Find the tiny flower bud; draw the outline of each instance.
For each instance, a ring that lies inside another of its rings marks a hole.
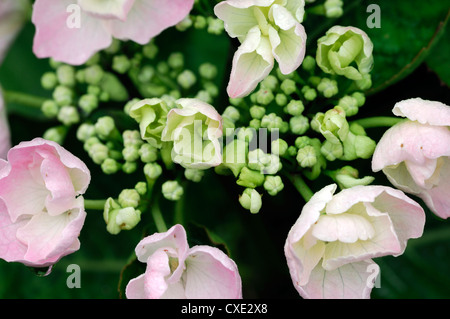
[[[140,134],[138,130],[126,130],[122,132],[123,143],[125,147],[130,146],[139,147],[144,143],[140,136]]]
[[[148,163],[155,162],[158,158],[158,149],[151,145],[147,143],[143,143],[139,149],[139,154],[140,158],[143,163]]]
[[[283,123],[284,122],[282,118],[278,116],[274,113],[269,113],[271,114],[266,115],[265,114],[261,120],[261,127],[266,128],[270,131],[278,129],[279,130],[281,130]]]
[[[115,160],[111,158],[106,158],[101,165],[101,168],[104,173],[108,175],[116,173],[120,168],[120,164]]]
[[[273,175],[280,171],[282,167],[279,156],[272,154],[268,154],[260,149],[256,149],[248,152],[248,168],[258,171],[262,174],[268,174]]]
[[[186,168],[184,172],[184,174],[186,178],[187,179],[194,182],[200,182],[202,178],[204,175],[204,170],[194,169]]]
[[[339,106],[344,110],[347,117],[353,116],[357,114],[359,109],[358,104],[358,102],[356,98],[347,95],[339,99],[338,103],[338,107]]]
[[[122,153],[123,157],[126,162],[132,162],[136,161],[140,157],[138,148],[134,146],[127,146],[123,148]]]
[[[303,135],[309,128],[309,122],[308,118],[302,115],[298,115],[300,116],[295,116],[290,119],[289,123],[291,132],[294,134],[299,135]]]
[[[255,98],[257,103],[263,105],[268,105],[274,100],[274,96],[272,91],[268,89],[264,88],[262,88],[256,92]]]
[[[176,201],[180,199],[183,195],[184,191],[182,186],[175,180],[171,181],[167,181],[162,184],[162,193],[165,198],[172,201]]]
[[[362,178],[359,178],[359,174],[358,170],[350,166],[345,166],[337,170],[332,171],[327,174],[334,179],[341,189],[349,188],[360,185],[365,186],[369,185],[376,179],[372,176],[366,176]]]
[[[110,197],[106,202],[103,214],[104,219],[107,226],[106,227],[108,232],[114,235],[118,234],[122,230],[129,230],[135,227],[139,223],[140,219],[141,212],[138,210],[136,210],[132,207],[121,208],[119,204]]]
[[[49,90],[54,89],[58,84],[58,79],[55,73],[53,72],[47,72],[43,74],[41,78],[41,84],[44,89]]]
[[[104,71],[103,70],[99,65],[95,64],[86,68],[84,71],[85,75],[85,82],[91,85],[98,85],[102,79],[104,75]]]
[[[202,78],[209,80],[213,80],[217,75],[218,71],[216,66],[210,63],[204,63],[199,66],[199,73]]]
[[[326,17],[331,18],[338,18],[342,16],[343,12],[343,1],[341,0],[326,0],[324,4],[325,13]]]
[[[104,116],[99,118],[95,124],[95,128],[96,132],[100,138],[104,139],[108,139],[108,138],[116,128],[115,123],[113,118],[109,116]]]
[[[366,98],[365,97],[364,93],[360,92],[354,92],[351,96],[357,100],[357,104],[359,108],[360,107],[364,105],[365,103]]]
[[[302,101],[300,100],[291,100],[287,105],[285,110],[286,110],[287,113],[293,116],[299,116],[303,113],[304,109],[304,105]]]
[[[73,66],[64,64],[58,67],[56,71],[56,75],[59,83],[62,85],[69,87],[73,87],[75,84],[75,69]]]
[[[135,190],[137,191],[139,195],[143,196],[146,195],[147,191],[147,183],[145,182],[138,182],[135,186]]]
[[[167,62],[169,66],[173,69],[182,69],[184,66],[184,55],[180,52],[174,52],[169,55]]]
[[[284,94],[289,95],[290,95],[296,91],[296,84],[294,80],[290,79],[287,79],[283,80],[280,87]]]
[[[273,176],[269,175],[268,177],[267,175],[263,185],[265,190],[267,191],[269,195],[274,196],[278,194],[284,187],[284,185],[280,176]]]
[[[53,100],[45,100],[41,107],[41,110],[45,116],[49,118],[53,118],[57,116],[59,111],[59,107],[57,103]]]
[[[146,163],[144,167],[144,173],[145,175],[148,179],[153,180],[157,179],[162,173],[162,167],[157,163]]]
[[[248,152],[248,146],[245,140],[245,134],[242,133],[241,139],[236,139],[229,143],[224,147],[223,154],[222,166],[229,169],[233,173],[236,178],[241,171],[246,165],[246,160]],[[243,129],[239,129],[238,135],[241,131],[246,131]]]
[[[94,125],[87,123],[83,123],[78,127],[76,135],[78,140],[84,142],[88,140],[88,139],[92,137],[96,134]]]
[[[314,166],[317,162],[317,157],[316,152],[313,146],[308,145],[300,149],[299,149],[297,154],[296,159],[299,165],[304,168]]]
[[[98,103],[99,103],[97,96],[92,94],[84,94],[86,95],[82,95],[79,100],[78,105],[86,114],[89,114],[98,107]]]
[[[327,140],[326,139],[321,148],[321,154],[329,161],[333,161],[343,156],[343,148],[342,144],[338,143],[331,143],[331,142]]]
[[[262,185],[264,181],[265,177],[258,171],[253,170],[248,168],[249,167],[243,167],[240,172],[239,177],[239,179],[235,182],[239,185],[245,187],[251,188],[255,188]]]
[[[60,122],[68,126],[78,123],[80,121],[80,117],[77,109],[73,106],[63,106],[59,111],[57,117]]]
[[[188,14],[184,19],[177,24],[176,25],[175,27],[177,30],[182,32],[187,30],[188,29],[192,26],[193,22],[190,16]]]
[[[272,75],[268,75],[260,84],[260,85],[262,89],[266,89],[270,91],[273,91],[277,89],[278,83],[279,82],[276,76]]]
[[[108,158],[109,158],[109,148],[105,145],[101,143],[95,143],[90,146],[88,152],[89,156],[92,158],[93,162],[100,165],[101,164]]]
[[[203,16],[199,15],[195,17],[194,24],[194,28],[197,29],[202,29],[206,28],[207,24],[207,19]]]
[[[253,138],[255,134],[256,133],[254,129],[250,127],[245,128],[244,126],[243,128],[239,128],[239,130],[237,133],[237,139],[249,143]]]
[[[279,138],[271,142],[271,150],[272,154],[280,156],[284,156],[286,154],[288,147],[288,146],[287,142],[282,139]]]
[[[246,188],[242,194],[239,198],[239,201],[243,208],[248,210],[253,214],[255,214],[259,212],[262,206],[262,199],[260,194],[254,189],[250,188]]]
[[[330,78],[322,78],[317,86],[317,89],[324,97],[329,98],[337,94],[338,92],[338,86],[337,81],[329,79]]]
[[[262,119],[265,114],[266,110],[264,107],[256,105],[253,105],[249,110],[251,117],[255,119]]]
[[[207,19],[208,25],[207,32],[211,34],[220,35],[224,30],[224,22],[221,20],[216,18],[208,17]]]
[[[47,140],[53,141],[61,145],[62,145],[66,136],[67,132],[67,127],[65,126],[59,126],[55,127],[49,128],[43,133],[43,138]]]
[[[310,72],[312,72],[314,69],[316,65],[315,59],[311,56],[310,57],[309,55],[305,57],[302,63],[302,68],[307,71]]]
[[[113,57],[112,65],[112,69],[118,73],[121,74],[125,74],[131,67],[131,63],[127,56],[123,54],[119,55],[117,55]]]
[[[140,196],[138,192],[134,189],[126,189],[122,190],[118,197],[118,202],[119,204],[122,208],[129,207],[137,208],[140,202]]]
[[[73,100],[73,96],[74,94],[72,90],[66,86],[58,85],[53,92],[53,99],[59,106],[63,106],[72,104]]]
[[[145,57],[152,60],[153,59],[155,58],[159,50],[158,48],[152,40],[151,42],[143,46],[142,52]]]
[[[236,123],[240,118],[240,113],[238,109],[232,106],[228,106],[224,111],[222,115],[223,118],[228,118],[234,123]]]
[[[254,129],[256,130],[260,128],[261,126],[261,120],[256,119],[252,119],[249,123],[249,127]]]
[[[315,89],[308,86],[304,86],[301,91],[304,97],[307,101],[312,101],[317,97],[317,93]]]
[[[288,100],[286,95],[282,93],[277,93],[275,97],[275,101],[278,106],[284,106],[286,105]]]

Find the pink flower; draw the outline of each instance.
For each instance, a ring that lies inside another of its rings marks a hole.
[[[303,208],[300,216],[289,232],[285,245],[285,253],[293,284],[303,298],[343,298],[347,299],[360,298],[369,298],[372,287],[371,277],[378,267],[371,259],[388,255],[398,256],[404,252],[408,239],[421,237],[425,221],[425,213],[419,204],[409,198],[402,191],[382,186],[356,186],[342,191],[334,196],[336,184],[325,187],[314,195]]]
[[[376,172],[382,170],[392,184],[398,188],[408,193],[413,194],[423,199],[427,206],[438,216],[445,219],[450,217],[450,107],[440,102],[423,100],[419,98],[414,98],[399,102],[394,106],[393,113],[398,116],[406,117],[405,121],[398,124],[387,130],[378,143],[372,158],[372,169]]]
[[[6,112],[1,91],[1,87],[0,89],[0,160],[6,158],[7,153],[10,147],[11,147],[10,136],[9,128],[7,120]]]
[[[79,159],[57,144],[40,138],[27,142],[23,142],[8,151],[8,162],[0,159],[0,258],[10,262],[20,262],[28,266],[37,267],[47,267],[53,265],[62,257],[78,250],[80,246],[78,237],[85,220],[84,201],[81,195],[85,192],[90,181],[90,172],[84,163]]]
[[[124,41],[131,40],[140,44],[145,44],[167,28],[176,24],[185,18],[192,8],[194,0],[109,0],[106,5],[104,1],[88,0],[36,0],[34,6],[32,20],[36,27],[33,50],[39,58],[51,57],[58,61],[76,65],[83,64],[95,53],[110,46],[113,37]]]
[[[292,0],[277,1],[273,0],[225,0],[216,5],[214,10],[217,17],[224,21],[225,29],[230,37],[239,39],[241,45],[236,52],[233,59],[230,79],[227,89],[229,96],[233,98],[244,97],[253,91],[256,87],[273,69],[275,59],[278,63],[281,73],[288,74],[296,70],[303,61],[305,54],[306,35],[304,27],[300,24],[303,20],[304,10],[304,1]]]
[[[236,264],[225,254],[219,249],[208,246],[196,246],[189,248],[185,230],[182,225],[175,225],[164,233],[156,233],[143,239],[137,246],[135,250],[138,260],[147,263],[146,272],[128,283],[126,290],[126,297],[131,299],[242,299],[241,280]]]
[[[8,49],[15,37],[22,27],[26,17],[26,13],[27,1],[23,0],[2,0],[0,3],[0,64],[1,64],[5,56]]]

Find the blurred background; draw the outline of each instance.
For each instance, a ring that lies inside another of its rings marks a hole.
[[[304,24],[308,37],[307,54],[315,55],[315,41],[330,27],[335,24],[356,26],[367,32],[374,43],[375,68],[372,72],[373,84],[358,117],[389,115],[395,103],[404,99],[418,97],[450,104],[450,60],[448,24],[450,1],[356,1],[344,0],[344,15],[337,19],[329,19],[324,22],[324,17],[308,16]],[[217,175],[212,171],[207,173],[201,183],[190,183],[186,190],[185,203],[185,219],[194,221],[192,231],[188,232],[191,245],[210,240],[228,252],[238,265],[243,280],[244,298],[299,298],[290,278],[283,251],[284,242],[290,228],[298,217],[304,202],[295,189],[286,182],[284,191],[272,198],[265,198],[262,210],[256,215],[251,214],[240,206],[237,199],[241,190],[236,186],[234,178]],[[40,276],[33,270],[19,264],[0,261],[0,298],[121,298],[125,281],[141,267],[129,262],[144,231],[152,232],[144,227],[114,235],[107,233],[102,211],[89,211],[85,225],[80,235],[81,249],[58,262],[48,276]],[[427,220],[423,238],[410,240],[403,256],[379,258],[375,260],[381,267],[379,286],[372,291],[372,298],[450,298],[450,225],[427,210]],[[236,48],[227,35],[215,36],[201,30],[189,30],[183,33],[168,29],[155,40],[165,56],[165,52],[180,51],[184,53],[187,67],[194,69],[204,62],[212,62],[219,67],[219,85],[223,88],[228,79],[230,59]],[[34,26],[29,22],[19,35],[0,68],[0,83],[5,90],[16,91],[48,98],[51,94],[40,86],[40,79],[43,73],[50,70],[48,60],[39,60],[32,53]],[[86,162],[90,169],[93,179],[85,198],[98,199],[117,196],[123,188],[133,187],[137,180],[135,175],[118,174],[111,176],[104,175],[98,166],[94,165],[75,136],[75,132],[69,131],[65,147]],[[52,123],[42,116],[39,109],[31,109],[11,103],[8,107],[13,145],[42,135]],[[381,28],[367,27],[367,6],[372,3],[378,4],[381,10]],[[66,281],[70,274],[66,269],[70,264],[79,264],[81,271],[81,288],[68,288]],[[361,176],[371,175],[370,162],[362,160],[357,163]],[[330,182],[320,178],[309,185],[315,192]],[[367,134],[377,141],[383,133],[384,129],[368,129]],[[213,104],[221,111],[228,103],[223,94]],[[391,185],[382,174],[377,174],[375,184]],[[167,212],[173,210],[172,203],[166,203]],[[144,215],[142,224],[149,220]]]

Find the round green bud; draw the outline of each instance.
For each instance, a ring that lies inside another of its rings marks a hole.
[[[248,167],[253,170],[258,171],[262,174],[268,174],[273,175],[282,169],[282,164],[278,155],[270,154],[266,153],[260,149],[256,149],[248,152]]]
[[[240,170],[239,177],[239,179],[235,182],[239,185],[244,187],[253,188],[257,187],[262,185],[264,181],[264,175],[259,172],[260,171],[253,170],[245,166]]]
[[[302,93],[304,97],[307,101],[312,101],[317,97],[317,93],[315,89],[308,86],[304,86],[302,89]]]
[[[269,89],[265,88],[263,88],[257,91],[255,96],[256,98],[256,103],[263,105],[268,105],[274,100],[274,96],[273,92]]]
[[[317,157],[316,152],[313,146],[309,145],[298,150],[297,154],[296,159],[299,165],[304,168],[314,166],[317,162]]]
[[[179,52],[174,52],[169,55],[167,62],[169,66],[173,69],[182,69],[184,66],[184,57],[183,53]]]
[[[308,145],[312,145],[311,138],[307,136],[301,136],[297,137],[294,143],[296,148],[299,149],[300,149]]]
[[[275,101],[278,106],[285,106],[288,102],[287,96],[285,94],[279,93],[275,95]]]
[[[57,116],[59,111],[59,107],[57,103],[55,101],[51,100],[45,100],[41,107],[41,110],[45,116],[49,118],[53,118]]]
[[[202,178],[204,175],[204,170],[194,169],[186,168],[184,172],[186,179],[195,182],[200,182]]]
[[[271,91],[275,91],[277,89],[279,81],[278,80],[276,76],[272,75],[268,75],[260,84],[260,85],[262,89],[266,89]]]
[[[50,58],[49,60],[49,64],[51,68],[56,69],[61,65],[64,63],[57,61],[53,58]]]
[[[298,151],[296,147],[292,145],[290,146],[289,146],[287,150],[287,154],[292,157],[293,157],[297,155],[297,151]]]
[[[84,71],[85,75],[85,82],[91,85],[98,85],[102,79],[104,75],[104,71],[103,70],[99,65],[95,64],[86,68]]]
[[[338,18],[342,16],[343,12],[343,1],[341,0],[326,0],[324,4],[325,13],[326,17],[331,18]]]
[[[159,50],[158,48],[152,40],[151,42],[143,46],[142,50],[143,56],[151,60],[155,58]]]
[[[140,201],[141,198],[139,193],[134,189],[125,189],[123,190],[122,190],[118,197],[118,201],[119,205],[123,208],[128,207],[138,208]]]
[[[147,143],[143,143],[139,149],[139,154],[140,158],[143,163],[148,163],[155,162],[158,158],[158,149],[155,147]]]
[[[97,108],[99,103],[98,98],[96,95],[90,94],[85,94],[81,96],[79,100],[78,105],[86,114],[89,114]]]
[[[343,155],[343,147],[341,143],[331,143],[330,141],[326,140],[325,140],[320,150],[321,150],[321,154],[329,161],[333,161],[342,157]]]
[[[360,107],[364,105],[366,100],[364,93],[360,92],[353,92],[351,96],[356,99],[358,107]]]
[[[283,80],[280,87],[284,94],[289,95],[293,94],[296,90],[296,84],[294,80],[290,79],[287,79]]]
[[[162,185],[162,193],[165,198],[172,201],[175,201],[180,200],[184,193],[184,190],[182,186],[175,180],[171,180],[164,182]]]
[[[256,133],[255,129],[254,129],[250,127],[242,127],[241,129],[240,127],[237,133],[237,139],[248,143],[252,140]]]
[[[231,105],[235,106],[239,106],[243,103],[244,99],[242,98],[229,98],[229,101]]]
[[[99,165],[103,163],[105,160],[109,158],[109,148],[105,145],[101,143],[96,143],[92,145],[91,145],[88,151],[89,156],[92,158],[93,162]]]
[[[271,113],[267,115],[264,115],[262,119],[261,120],[261,127],[266,128],[270,131],[277,129],[280,131],[283,125],[283,119],[275,114],[276,113]]]
[[[75,124],[76,124],[80,121],[80,117],[77,109],[73,106],[63,106],[59,111],[57,117],[59,121],[65,125],[69,126]]]
[[[123,143],[125,147],[129,146],[133,146],[134,147],[139,148],[144,142],[141,138],[140,132],[137,130],[126,130],[122,132]]]
[[[58,79],[55,73],[53,72],[47,72],[43,74],[41,78],[41,84],[44,89],[49,90],[54,89],[58,84]]]
[[[264,107],[256,105],[253,105],[249,110],[251,117],[255,119],[262,119],[265,114],[266,110]]]
[[[358,103],[357,99],[351,96],[347,95],[339,99],[338,106],[340,106],[345,112],[346,116],[353,116],[357,114],[359,110]]]
[[[121,74],[125,74],[131,67],[131,63],[127,56],[123,54],[119,55],[117,55],[113,57],[112,65],[112,69],[118,73]]]
[[[196,75],[191,71],[189,70],[185,70],[179,74],[177,78],[177,81],[180,86],[185,89],[187,89],[191,88],[195,84],[197,80]]]
[[[146,65],[142,67],[138,75],[138,80],[143,83],[147,83],[151,81],[153,78],[155,74],[155,70],[153,66],[149,65]]]
[[[252,119],[249,123],[249,127],[254,129],[256,130],[260,128],[261,128],[261,120],[257,119]]]
[[[96,123],[95,124],[95,128],[96,132],[100,138],[105,139],[107,139],[112,133],[115,129],[115,124],[114,119],[110,116],[105,116],[98,118]]]
[[[116,173],[120,168],[120,164],[115,160],[111,158],[106,158],[101,165],[101,168],[104,173],[108,175],[110,175]]]
[[[86,141],[84,141],[83,147],[85,151],[89,153],[92,146],[98,143],[101,144],[101,141],[95,136],[91,136],[93,137],[89,137]]]
[[[265,181],[263,185],[264,189],[268,192],[269,195],[274,196],[278,194],[284,187],[284,185],[280,176],[272,176],[268,175],[270,176],[266,176]]]
[[[222,33],[224,30],[224,22],[218,18],[208,17],[207,20],[208,25],[207,30],[208,33],[218,35],[222,34]]]
[[[246,188],[242,194],[239,198],[239,202],[242,206],[243,208],[248,210],[253,214],[255,214],[259,212],[262,206],[262,196],[254,189],[250,188]]]
[[[175,27],[177,30],[182,32],[187,30],[192,26],[193,22],[190,16],[191,15],[187,15],[184,19],[177,24],[176,25]]]
[[[233,106],[227,106],[222,115],[223,118],[227,118],[231,120],[234,124],[235,123],[240,119],[240,113],[238,109]]]
[[[197,29],[202,29],[206,28],[207,24],[207,19],[203,16],[199,15],[195,17],[194,24],[194,28]]]
[[[317,89],[324,97],[329,98],[337,94],[339,90],[338,91],[338,86],[337,81],[329,79],[330,78],[322,78],[320,82],[317,86]]]
[[[212,103],[213,99],[209,92],[205,90],[202,90],[198,91],[195,97],[195,98],[207,103],[210,104]]]
[[[76,81],[75,74],[75,69],[74,67],[70,65],[62,64],[56,70],[56,75],[59,83],[68,87],[72,87],[74,86]]]
[[[204,89],[205,90],[213,97],[217,97],[219,93],[219,88],[214,83],[210,82],[206,82],[202,84]]]
[[[305,57],[302,63],[302,68],[307,71],[310,72],[314,71],[316,64],[314,57],[308,55],[308,56]]]
[[[278,139],[272,141],[271,144],[271,153],[279,156],[283,156],[286,154],[288,147],[288,146],[287,142],[282,139],[278,138]]]
[[[293,116],[300,116],[303,112],[305,108],[303,102],[300,100],[291,100],[287,105],[285,110],[287,111],[285,112]]]
[[[71,89],[67,87],[62,85],[58,85],[53,92],[52,97],[53,95],[53,99],[59,106],[63,106],[72,104],[73,100],[74,93]]]
[[[157,163],[146,163],[144,167],[144,172],[145,176],[151,180],[154,180],[158,178],[162,173],[162,167]]]
[[[212,80],[215,79],[218,73],[217,67],[213,64],[209,63],[204,63],[199,66],[199,73],[201,77],[208,80]]]
[[[289,123],[291,132],[294,134],[299,135],[303,135],[309,128],[309,122],[308,118],[302,115],[298,116],[295,116],[290,119]]]
[[[58,126],[56,127],[48,128],[45,132],[44,131],[43,138],[47,140],[53,141],[61,145],[62,145],[66,136],[67,132],[67,128],[63,126]]]
[[[136,184],[134,189],[137,191],[140,196],[143,196],[147,194],[147,189],[148,191],[147,184],[148,183],[140,181]]]
[[[96,134],[94,125],[87,123],[82,123],[78,128],[76,134],[77,139],[80,141],[85,142],[90,138],[95,136],[95,134]]]
[[[123,148],[122,153],[123,157],[126,162],[132,162],[136,161],[140,157],[138,148],[134,146],[127,146]]]

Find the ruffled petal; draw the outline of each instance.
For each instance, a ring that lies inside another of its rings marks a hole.
[[[104,20],[90,15],[79,8],[72,12],[67,10],[69,6],[75,4],[76,0],[61,0],[57,1],[47,0],[38,0],[34,3],[32,21],[36,28],[33,46],[33,51],[38,58],[52,58],[58,61],[74,65],[79,65],[85,63],[94,53],[110,46],[112,39],[110,32],[105,27]],[[79,27],[75,25],[68,28],[68,21],[79,14]]]
[[[254,14],[253,8],[249,7],[245,8],[238,8],[231,5],[226,1],[222,1],[215,6],[214,11],[218,18],[224,21],[224,27],[229,36],[233,38],[240,37],[245,37],[249,30],[259,24]]]
[[[78,0],[78,3],[83,11],[95,16],[102,18],[109,19],[115,19],[126,20],[129,11],[133,5],[135,0],[110,0],[106,1],[88,0]]]
[[[396,103],[393,109],[393,113],[398,116],[405,117],[412,121],[416,121],[422,124],[426,124],[440,126],[450,126],[450,107],[438,101],[434,101],[424,100],[420,98],[413,98],[405,100]]]

